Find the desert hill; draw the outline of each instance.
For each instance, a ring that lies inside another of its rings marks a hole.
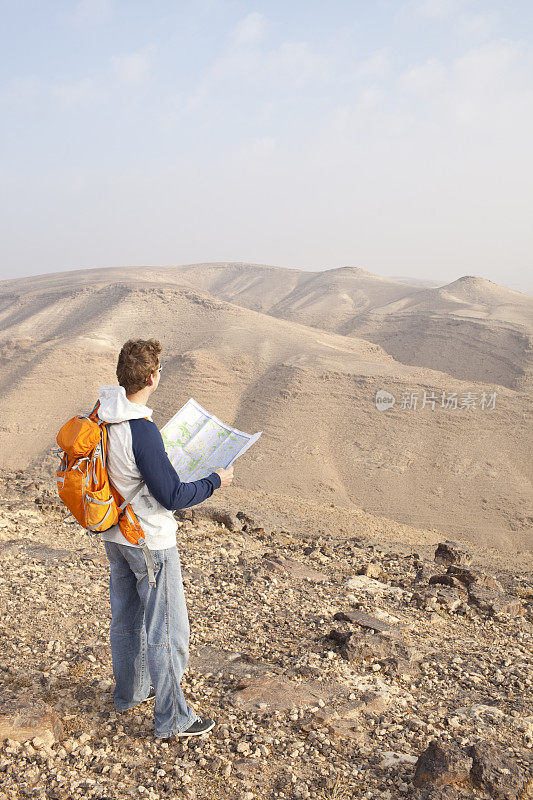
[[[370,512],[404,523],[491,545],[521,549],[530,546],[530,424],[527,396],[487,380],[462,382],[442,372],[399,363],[378,344],[245,308],[184,285],[179,270],[138,269],[78,272],[1,283],[0,290],[0,354],[4,379],[0,393],[0,466],[9,469],[43,469],[49,477],[56,462],[49,455],[57,428],[68,417],[91,408],[99,385],[116,382],[114,372],[119,347],[126,338],[155,336],[164,342],[164,378],[154,399],[155,421],[161,426],[191,395],[222,419],[250,432],[264,431],[261,441],[236,464],[235,489],[275,494],[278,505],[300,498]],[[474,392],[476,408],[440,408],[441,393],[457,392],[458,401]],[[384,413],[376,409],[375,393],[383,388],[395,395],[396,405]],[[402,395],[418,394],[418,408],[402,408]],[[496,392],[496,407],[481,409],[481,397]],[[422,409],[424,391],[437,402]],[[268,267],[255,270],[261,281],[271,273]],[[356,274],[374,288],[380,280]],[[383,295],[391,295],[390,283],[383,278]],[[346,280],[349,270],[334,271]],[[301,279],[289,273],[288,282]]]
[[[512,388],[528,390],[533,384],[533,298],[480,278],[466,276],[446,286],[428,289],[374,309],[354,320],[351,326],[342,331],[348,335],[361,336],[380,345],[399,361],[437,369],[464,380],[490,381]]]
[[[186,287],[246,308],[350,337],[362,337],[377,344],[402,363],[436,369],[464,381],[488,382],[529,392],[533,386],[533,297],[473,276],[465,276],[445,286],[427,288],[424,282],[385,278],[352,266],[315,272],[262,265],[230,262],[215,262],[169,267],[140,267],[87,270],[39,276],[0,283],[0,303],[11,303],[17,295],[38,290],[45,292],[89,286],[96,288],[118,283],[141,287]]]
[[[245,265],[216,265],[195,265],[182,268],[181,278],[200,282],[201,287],[220,298],[282,318],[349,336],[360,336],[380,345],[398,361],[441,371],[463,380],[488,381],[512,388],[530,389],[533,385],[533,298],[478,277],[466,276],[443,287],[426,288],[381,277],[354,266],[296,275],[294,270],[287,270],[287,276],[280,276],[276,269]]]

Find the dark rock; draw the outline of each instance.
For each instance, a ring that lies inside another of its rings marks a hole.
[[[453,786],[459,788],[470,786],[470,773],[471,761],[459,747],[452,743],[445,743],[433,740],[419,758],[415,767],[414,785],[419,787],[430,786]]]
[[[433,573],[434,568],[426,564],[417,565],[417,571],[413,583],[416,585],[424,584],[428,582]]]
[[[357,610],[343,612],[343,611],[335,613],[333,620],[354,622],[360,626],[367,629],[379,632],[388,632],[397,630],[397,628],[384,621],[378,619],[365,612]]]
[[[363,661],[371,659],[375,659],[388,662],[399,668],[413,660],[415,653],[414,649],[407,645],[400,636],[386,632],[373,633],[367,630],[351,632],[332,630],[327,638],[336,643],[340,648],[340,655],[348,661]]]
[[[456,612],[462,605],[465,598],[464,593],[455,588],[443,586],[438,589],[436,597],[437,602],[442,609],[450,613]]]
[[[308,580],[314,582],[323,582],[328,580],[328,576],[324,573],[318,571],[295,559],[288,558],[267,552],[263,554],[261,561],[261,566],[266,570],[270,572],[277,572],[287,574],[291,577],[298,580]]]
[[[524,609],[519,599],[513,596],[494,591],[483,585],[474,584],[469,587],[468,594],[469,603],[473,606],[493,616],[504,616],[515,617],[524,613]]]
[[[418,608],[425,608],[431,600],[437,596],[437,587],[431,586],[422,589],[412,594],[412,603]]]
[[[455,577],[450,574],[446,573],[444,574],[434,575],[429,578],[429,585],[442,585],[457,589],[461,591],[465,592],[466,590],[465,584],[460,581]]]
[[[451,565],[446,573],[454,577],[466,586],[469,587],[474,584],[478,584],[497,591],[504,592],[503,587],[497,579],[490,575],[478,571],[455,565]]]
[[[330,640],[341,648],[345,646],[352,635],[352,632],[348,631],[343,631],[336,629],[332,629],[329,633],[326,638]]]
[[[266,571],[270,572],[285,573],[286,571],[284,566],[277,559],[273,558],[268,558],[262,557],[261,565]]]
[[[432,585],[413,594],[412,599],[413,604],[418,607],[426,610],[439,611],[443,610],[449,613],[453,613],[461,607],[467,596],[464,585],[461,590],[447,586],[436,584]]]
[[[250,531],[254,528],[260,527],[257,521],[250,517],[243,511],[238,511],[236,514],[236,518],[241,522],[242,530],[246,531]]]
[[[240,520],[238,519],[237,515],[230,511],[224,510],[218,510],[214,509],[211,514],[211,519],[216,522],[225,526],[229,531],[239,531],[241,528]]]
[[[468,753],[472,759],[471,778],[475,787],[488,793],[493,800],[518,800],[527,797],[527,787],[526,778],[521,776],[517,767],[507,753],[503,753],[488,742],[484,741],[474,744],[469,748]]]
[[[293,578],[297,580],[307,580],[313,582],[321,582],[328,581],[329,579],[328,575],[304,564],[296,559],[282,557],[281,563],[288,574]]]
[[[247,654],[233,651],[224,651],[209,645],[204,645],[190,655],[190,663],[193,670],[197,673],[201,674],[221,672],[225,675],[242,677],[246,674],[257,676],[272,670],[272,666],[258,661]]]
[[[460,564],[467,565],[471,563],[472,557],[469,551],[462,545],[452,541],[447,541],[438,544],[435,554],[434,559],[436,563],[445,564]]]
[[[533,585],[524,579],[516,577],[511,577],[506,583],[507,592],[524,600],[533,600]]]

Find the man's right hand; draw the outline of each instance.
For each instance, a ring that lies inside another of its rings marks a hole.
[[[214,471],[220,476],[221,480],[221,487],[219,488],[225,487],[230,485],[233,479],[233,467],[232,465],[226,469],[222,468]]]

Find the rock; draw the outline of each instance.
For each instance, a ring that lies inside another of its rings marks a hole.
[[[500,751],[488,742],[484,741],[474,744],[469,748],[468,753],[472,759],[471,778],[475,787],[488,793],[493,800],[521,800],[525,797],[526,781],[525,777],[521,777],[518,769],[507,753]]]
[[[241,523],[237,515],[230,510],[212,509],[209,516],[214,521],[226,527],[230,531],[241,531]]]
[[[275,572],[285,574],[286,571],[284,566],[281,562],[281,559],[277,559],[273,558],[263,557],[261,561],[261,565],[266,571],[271,572]]]
[[[336,694],[347,695],[348,689],[342,685],[323,681],[313,681],[296,683],[281,676],[265,676],[241,679],[236,691],[231,696],[231,700],[234,705],[247,710],[285,710],[297,707],[309,707],[324,704],[324,699]]]
[[[427,563],[422,563],[417,569],[413,584],[417,586],[421,584],[427,583],[429,579],[434,573],[434,566]]]
[[[463,592],[459,591],[458,589],[444,586],[440,586],[437,592],[436,599],[440,607],[449,613],[455,613],[463,604],[465,598]]]
[[[45,730],[41,736],[36,737],[32,740],[32,744],[34,748],[38,749],[42,749],[47,747],[51,747],[55,740],[54,734],[49,730]]]
[[[363,743],[365,739],[365,734],[360,724],[352,718],[334,717],[327,726],[331,735],[341,738],[349,739],[359,744]]]
[[[378,607],[374,607],[372,612],[372,616],[383,622],[387,622],[390,626],[398,626],[403,627],[403,624],[399,618],[382,609]]]
[[[386,578],[386,576],[382,569],[380,565],[372,562],[370,562],[361,568],[358,572],[359,575],[363,575],[375,580],[384,581]]]
[[[527,716],[525,717],[516,719],[514,722],[515,727],[522,732],[524,745],[529,749],[533,748],[533,716]]]
[[[428,581],[429,585],[441,585],[456,589],[462,592],[466,593],[466,589],[465,584],[458,579],[454,576],[448,573],[443,574],[439,574],[431,576]]]
[[[430,611],[434,611],[438,612],[444,610],[449,613],[453,613],[461,607],[467,596],[464,586],[461,590],[444,585],[436,584],[432,585],[413,594],[412,599],[413,604],[420,608]]]
[[[431,786],[443,786],[448,785],[461,788],[470,786],[470,773],[471,761],[458,746],[452,743],[445,743],[433,740],[428,747],[420,756],[417,762],[413,784],[418,787]]]
[[[238,520],[243,531],[252,532],[258,529],[264,530],[261,524],[242,511],[238,511],[235,516],[237,520]]]
[[[336,613],[333,618],[334,620],[354,622],[364,628],[380,632],[385,632],[397,630],[395,627],[365,612],[358,610],[344,612],[344,611]]]
[[[374,596],[377,592],[397,597],[403,596],[404,591],[402,588],[386,584],[381,582],[376,579],[372,579],[365,575],[356,575],[347,580],[346,589],[367,592]]]
[[[42,701],[20,696],[3,701],[0,705],[0,740],[7,738],[17,741],[23,742],[37,738],[42,740],[47,744],[60,739],[63,735],[63,728],[59,718],[52,708]]]
[[[533,585],[526,580],[521,578],[513,577],[506,582],[507,589],[509,593],[518,597],[524,600],[533,600]]]
[[[452,541],[447,541],[438,544],[434,557],[435,563],[446,564],[460,564],[467,565],[471,563],[472,557],[469,551],[462,545]]]
[[[469,604],[493,616],[504,616],[515,617],[524,613],[524,609],[519,599],[510,595],[502,594],[491,589],[485,586],[475,583],[469,586],[468,595]]]
[[[461,566],[452,565],[447,569],[447,574],[453,576],[466,586],[469,587],[475,584],[489,588],[502,593],[504,590],[502,585],[495,577],[479,571],[465,568]]]
[[[486,720],[492,724],[496,723],[505,717],[505,713],[500,709],[494,706],[490,706],[480,703],[469,706],[455,709],[450,715],[449,719],[460,718],[458,719]]]
[[[402,764],[417,764],[417,757],[409,754],[401,753],[393,751],[383,751],[378,754],[381,758],[380,768],[390,768]]]
[[[389,633],[372,633],[367,630],[354,632],[349,632],[333,629],[326,638],[339,645],[341,656],[349,661],[362,661],[373,659],[392,661],[396,667],[407,664],[413,659],[414,650],[406,644],[400,636]]]
[[[342,704],[337,707],[338,716],[347,719],[354,719],[358,718],[362,712],[367,713],[382,714],[387,708],[391,701],[391,693],[386,689],[382,689],[375,688],[362,691],[357,700],[347,703]]]

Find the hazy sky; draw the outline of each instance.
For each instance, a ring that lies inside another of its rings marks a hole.
[[[403,275],[447,281],[472,273],[517,289],[533,289],[533,50],[533,3],[529,0],[321,0],[273,0],[269,2],[137,0],[0,0],[2,37],[0,90],[1,278],[98,266],[190,263],[204,261],[244,261],[317,270],[352,264],[382,275]]]

